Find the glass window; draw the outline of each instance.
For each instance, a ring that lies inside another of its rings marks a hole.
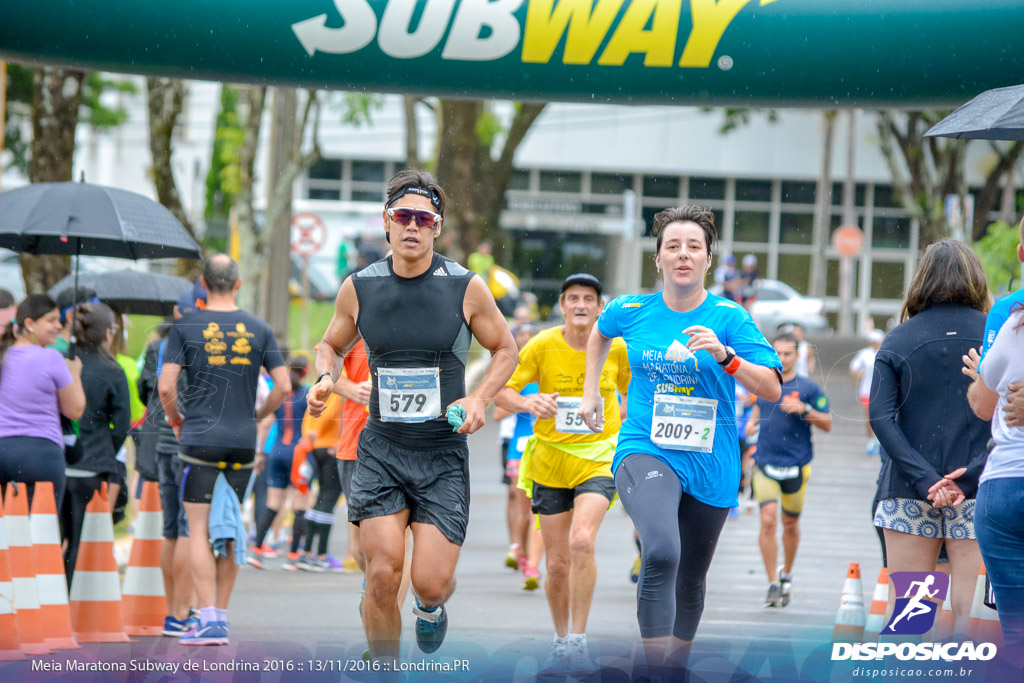
[[[385,200],[383,188],[379,190],[366,190],[352,189],[352,201],[358,201],[379,202]]]
[[[581,174],[577,172],[561,171],[540,171],[540,190],[547,192],[566,192],[577,193],[581,192]]]
[[[309,170],[308,175],[309,179],[324,180],[340,180],[342,175],[342,161],[338,159],[328,159],[322,158],[315,163]]]
[[[876,260],[872,262],[871,293],[871,298],[894,299],[902,299],[905,267],[905,262],[884,262]]]
[[[768,241],[769,229],[769,212],[753,211],[736,211],[734,223],[734,241],[764,243]]]
[[[384,183],[386,172],[384,162],[374,161],[365,161],[353,160],[351,164],[352,168],[352,180],[356,182],[371,182]]]
[[[826,296],[839,296],[839,282],[840,264],[838,259],[830,259],[827,261],[826,284]],[[860,268],[858,266],[857,259],[854,259],[852,268],[853,274],[853,286],[851,290],[852,297],[856,297],[858,293]]]
[[[598,173],[592,173],[591,178],[591,194],[613,194],[621,196],[624,191],[633,187],[633,178],[629,175]]]
[[[873,221],[873,227],[872,246],[878,248],[897,248],[904,249],[909,247],[911,227],[910,219],[906,217],[880,217],[876,216]]]
[[[894,190],[891,186],[877,185],[874,189],[874,206],[884,208],[902,208],[902,204],[896,196]]]
[[[757,291],[757,299],[763,301],[782,301],[788,298],[784,293],[777,288],[769,284],[765,284],[762,282]]]
[[[306,198],[313,200],[341,200],[341,194],[340,189],[332,189],[316,188],[310,187]]]
[[[513,169],[509,180],[508,189],[517,190],[528,190],[529,188],[530,173],[528,169]]]
[[[690,199],[725,199],[725,181],[722,179],[706,178],[690,178],[689,183],[689,195]]]
[[[778,278],[801,294],[808,296],[811,265],[811,254],[778,254]]]
[[[813,240],[814,215],[809,213],[782,213],[780,217],[780,242],[784,244],[811,244]]]
[[[806,204],[811,205],[815,204],[816,190],[816,183],[812,182],[806,182],[788,181],[782,183],[781,200],[784,203]]]
[[[832,204],[838,206],[842,206],[843,202],[843,183],[833,183],[832,198]],[[855,206],[863,207],[865,203],[866,187],[864,184],[856,184],[854,193],[855,199]]]
[[[772,183],[768,181],[744,180],[737,180],[735,186],[735,199],[738,201],[752,201],[771,202]]]
[[[643,195],[646,197],[654,197],[676,199],[679,197],[680,182],[678,177],[668,176],[645,176],[643,179]]]

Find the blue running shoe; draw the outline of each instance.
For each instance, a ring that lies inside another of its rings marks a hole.
[[[165,617],[163,628],[162,635],[170,637],[180,637],[186,634],[198,625],[198,620],[190,615],[186,620],[179,620],[172,616]]]
[[[423,609],[417,598],[412,611],[417,618],[415,626],[415,634],[418,647],[425,653],[432,653],[439,649],[444,640],[447,630],[448,620],[447,613],[443,605],[429,610]]]
[[[196,628],[180,638],[179,642],[183,645],[197,646],[214,645],[227,645],[229,641],[228,638],[228,627],[226,622],[218,621],[208,622],[204,627],[197,624]]]

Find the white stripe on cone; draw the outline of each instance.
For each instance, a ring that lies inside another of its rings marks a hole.
[[[12,581],[14,592],[14,602],[16,610],[26,610],[39,609],[40,605],[38,596],[36,576],[30,577],[14,577]]]
[[[8,548],[19,547],[31,547],[32,542],[30,529],[27,516],[15,515],[17,516],[7,516],[4,518],[6,525]]]
[[[129,566],[126,572],[122,593],[126,595],[164,597],[162,570],[157,567],[143,567]]]
[[[0,615],[15,614],[14,603],[13,586],[12,582],[9,581],[5,582],[0,582]]]
[[[81,535],[80,543],[93,542],[114,542],[113,525],[112,527],[110,512],[104,513],[86,513]]]
[[[37,514],[30,515],[30,530],[32,542],[36,545],[55,545],[59,546],[61,543],[59,536],[57,515],[51,514]]]
[[[65,574],[59,574],[55,575],[36,575],[40,605],[68,605],[66,578]]]
[[[118,577],[116,572],[110,571],[103,572],[87,571],[76,571],[74,575],[70,597],[71,601],[97,601],[120,602],[121,596],[118,584]]]
[[[144,540],[162,540],[163,525],[162,512],[138,512],[135,522],[135,531],[134,535],[135,539]]]

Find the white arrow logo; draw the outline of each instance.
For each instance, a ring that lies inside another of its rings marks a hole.
[[[324,14],[293,24],[292,29],[309,56],[313,56],[317,51],[334,54],[344,54],[357,51],[367,46],[373,39],[377,29],[377,18],[373,10],[365,0],[350,1],[342,0],[333,0],[335,8],[342,18],[344,25],[340,28],[330,28],[326,26],[328,15]]]

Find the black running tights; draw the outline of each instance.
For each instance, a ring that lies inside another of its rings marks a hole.
[[[624,459],[616,472],[615,481],[619,495],[638,532],[642,550],[642,566],[637,589],[637,612],[641,637],[652,638],[672,635],[684,641],[692,641],[704,609],[705,580],[719,536],[730,509],[709,506],[684,493],[678,477],[669,466],[651,455],[631,454]]]

